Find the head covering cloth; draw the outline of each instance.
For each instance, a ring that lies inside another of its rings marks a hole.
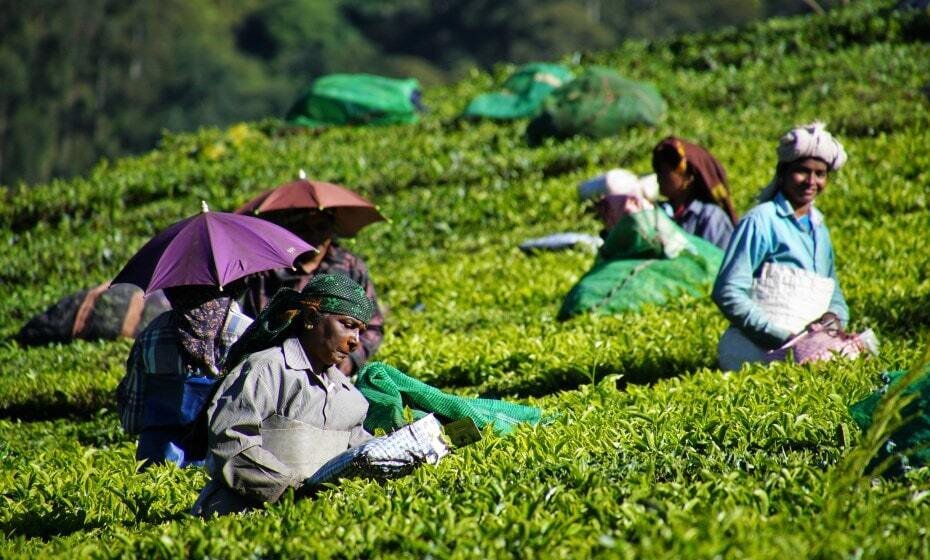
[[[367,324],[374,314],[374,305],[361,286],[349,277],[338,273],[317,274],[300,292],[289,288],[281,288],[230,350],[225,369],[229,372],[250,354],[278,345],[291,336],[295,326],[303,323],[306,319],[307,313],[311,311],[349,316]]]
[[[658,197],[658,182],[655,174],[640,176],[626,169],[616,168],[608,171],[604,174],[580,183],[578,187],[579,198],[584,201],[589,200],[597,201],[606,196],[618,195],[635,196],[654,203]]]
[[[683,174],[690,169],[693,178],[691,186],[694,197],[705,202],[709,202],[721,207],[729,216],[733,225],[739,220],[731,198],[726,171],[720,162],[708,151],[702,147],[673,136],[669,136],[658,143],[653,149],[652,164],[657,174],[662,164],[667,165],[677,172]]]
[[[182,349],[197,364],[201,365],[213,376],[218,374],[221,361],[219,340],[232,300],[228,295],[224,295],[212,286],[185,286],[165,289],[165,294],[171,305],[170,325],[175,328]]]
[[[831,133],[826,130],[824,123],[818,121],[808,124],[797,126],[786,133],[780,139],[776,150],[779,164],[785,164],[808,158],[816,158],[826,163],[830,171],[838,170],[844,165],[847,159],[847,155],[842,145]],[[779,190],[779,166],[775,175],[771,181],[760,193],[757,198],[760,203],[771,200]]]

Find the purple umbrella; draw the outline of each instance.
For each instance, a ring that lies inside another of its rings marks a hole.
[[[147,294],[156,290],[174,286],[197,285],[212,285],[220,288],[233,281],[253,273],[266,270],[293,266],[298,256],[315,249],[295,235],[283,228],[265,220],[248,216],[208,211],[204,202],[204,212],[173,224],[146,243],[129,261],[110,284],[130,283],[141,287]]]

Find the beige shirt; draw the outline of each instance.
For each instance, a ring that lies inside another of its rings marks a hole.
[[[263,502],[275,502],[288,487],[297,487],[303,478],[262,445],[262,423],[275,415],[325,430],[349,431],[348,447],[354,447],[371,438],[362,425],[367,413],[368,404],[364,397],[335,366],[316,374],[297,338],[290,338],[279,346],[252,354],[223,380],[209,409],[209,450],[207,468],[212,478],[248,498]]]

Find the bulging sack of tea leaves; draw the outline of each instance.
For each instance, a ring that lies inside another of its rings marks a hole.
[[[27,322],[15,337],[22,345],[36,345],[71,342],[76,339],[97,340],[112,340],[122,337],[134,338],[156,317],[171,308],[162,291],[157,291],[144,298],[142,289],[130,284],[118,284],[108,289],[107,283],[67,295]]]

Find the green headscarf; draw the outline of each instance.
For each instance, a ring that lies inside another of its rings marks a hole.
[[[371,319],[374,312],[374,306],[360,285],[345,275],[336,273],[328,273],[315,276],[304,288],[301,292],[302,299],[311,298],[320,300],[319,312],[322,312],[349,316],[367,324]]]
[[[326,273],[315,276],[300,293],[290,288],[281,288],[265,308],[231,348],[225,366],[226,371],[230,371],[250,354],[278,345],[288,336],[294,323],[299,320],[303,320],[311,304],[318,312],[349,316],[365,323],[370,321],[374,312],[374,305],[361,286],[345,275],[336,273]]]

